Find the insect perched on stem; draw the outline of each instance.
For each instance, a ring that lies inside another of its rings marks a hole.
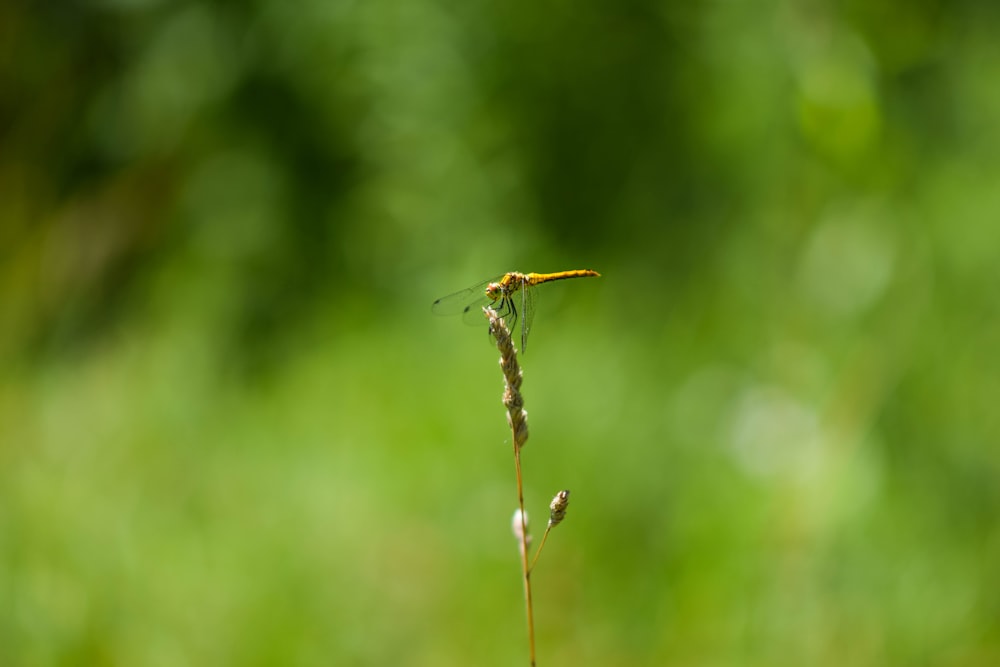
[[[490,306],[507,322],[512,332],[519,321],[521,325],[521,352],[525,351],[526,343],[534,314],[535,288],[544,283],[573,278],[592,277],[600,277],[599,273],[592,270],[572,270],[553,273],[530,273],[510,272],[439,299],[432,304],[432,312],[444,315],[463,314],[467,321],[481,321],[481,307]]]

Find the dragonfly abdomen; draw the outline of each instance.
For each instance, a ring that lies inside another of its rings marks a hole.
[[[530,273],[522,278],[527,285],[532,286],[552,281],[574,278],[589,277],[600,277],[599,272],[589,270],[571,270],[559,272],[543,274],[537,273]]]

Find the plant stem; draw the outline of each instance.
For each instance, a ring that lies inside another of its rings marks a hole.
[[[529,537],[527,516],[524,507],[523,481],[520,452],[528,437],[527,414],[523,407],[523,398],[520,392],[520,388],[523,378],[509,329],[503,319],[491,308],[484,308],[484,314],[490,322],[490,333],[496,341],[497,347],[501,354],[500,362],[505,384],[503,403],[507,409],[507,418],[512,434],[512,442],[514,453],[520,522],[519,530],[522,572],[524,585],[530,661],[532,667],[536,666],[535,642],[528,548]]]
[[[541,552],[545,545],[548,536],[551,530],[552,526],[550,523],[546,528],[541,541],[537,549],[529,567],[529,573],[533,570],[541,553]]]
[[[529,537],[524,503],[520,453],[520,447],[514,445],[514,454],[521,525],[521,555],[528,633],[530,665],[535,667],[536,663],[532,596],[530,575],[531,571],[528,561],[528,541]]]

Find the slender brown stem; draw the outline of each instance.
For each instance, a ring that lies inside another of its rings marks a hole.
[[[529,574],[533,570],[544,547],[548,536],[552,527],[551,522],[546,528],[538,548],[536,551],[534,556],[529,567]]]
[[[524,586],[530,661],[532,667],[536,666],[535,642],[528,548],[529,540],[527,517],[524,506],[523,482],[520,452],[528,437],[527,414],[523,407],[523,398],[520,392],[522,375],[512,341],[510,331],[503,319],[492,308],[484,308],[484,313],[490,323],[490,331],[501,354],[500,363],[505,383],[503,402],[507,410],[507,418],[512,434],[512,442],[514,453],[520,522],[519,531],[522,571]]]
[[[528,634],[530,661],[531,666],[535,667],[536,663],[532,597],[530,577],[530,569],[528,561],[528,542],[529,538],[526,515],[524,505],[520,452],[520,447],[514,445],[514,453],[521,526],[521,554]]]

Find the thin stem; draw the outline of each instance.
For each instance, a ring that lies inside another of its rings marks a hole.
[[[547,526],[540,543],[538,549],[537,549],[529,567],[529,573],[533,570],[542,551],[545,545],[548,536],[550,532],[552,527],[551,522]]]
[[[524,507],[524,499],[520,452],[528,437],[527,414],[523,407],[523,398],[520,392],[520,388],[523,378],[509,329],[504,320],[491,308],[484,308],[484,314],[490,322],[490,332],[496,341],[497,347],[501,354],[500,362],[505,384],[503,403],[507,409],[507,420],[511,429],[515,463],[518,498],[518,506],[520,514],[520,543],[522,571],[524,585],[530,661],[532,667],[536,666],[535,642],[528,548],[529,537],[526,514]]]
[[[514,453],[521,526],[521,554],[528,633],[530,665],[535,667],[536,663],[532,597],[530,575],[531,569],[528,563],[528,541],[529,537],[524,503],[520,453],[520,447],[514,444]]]

